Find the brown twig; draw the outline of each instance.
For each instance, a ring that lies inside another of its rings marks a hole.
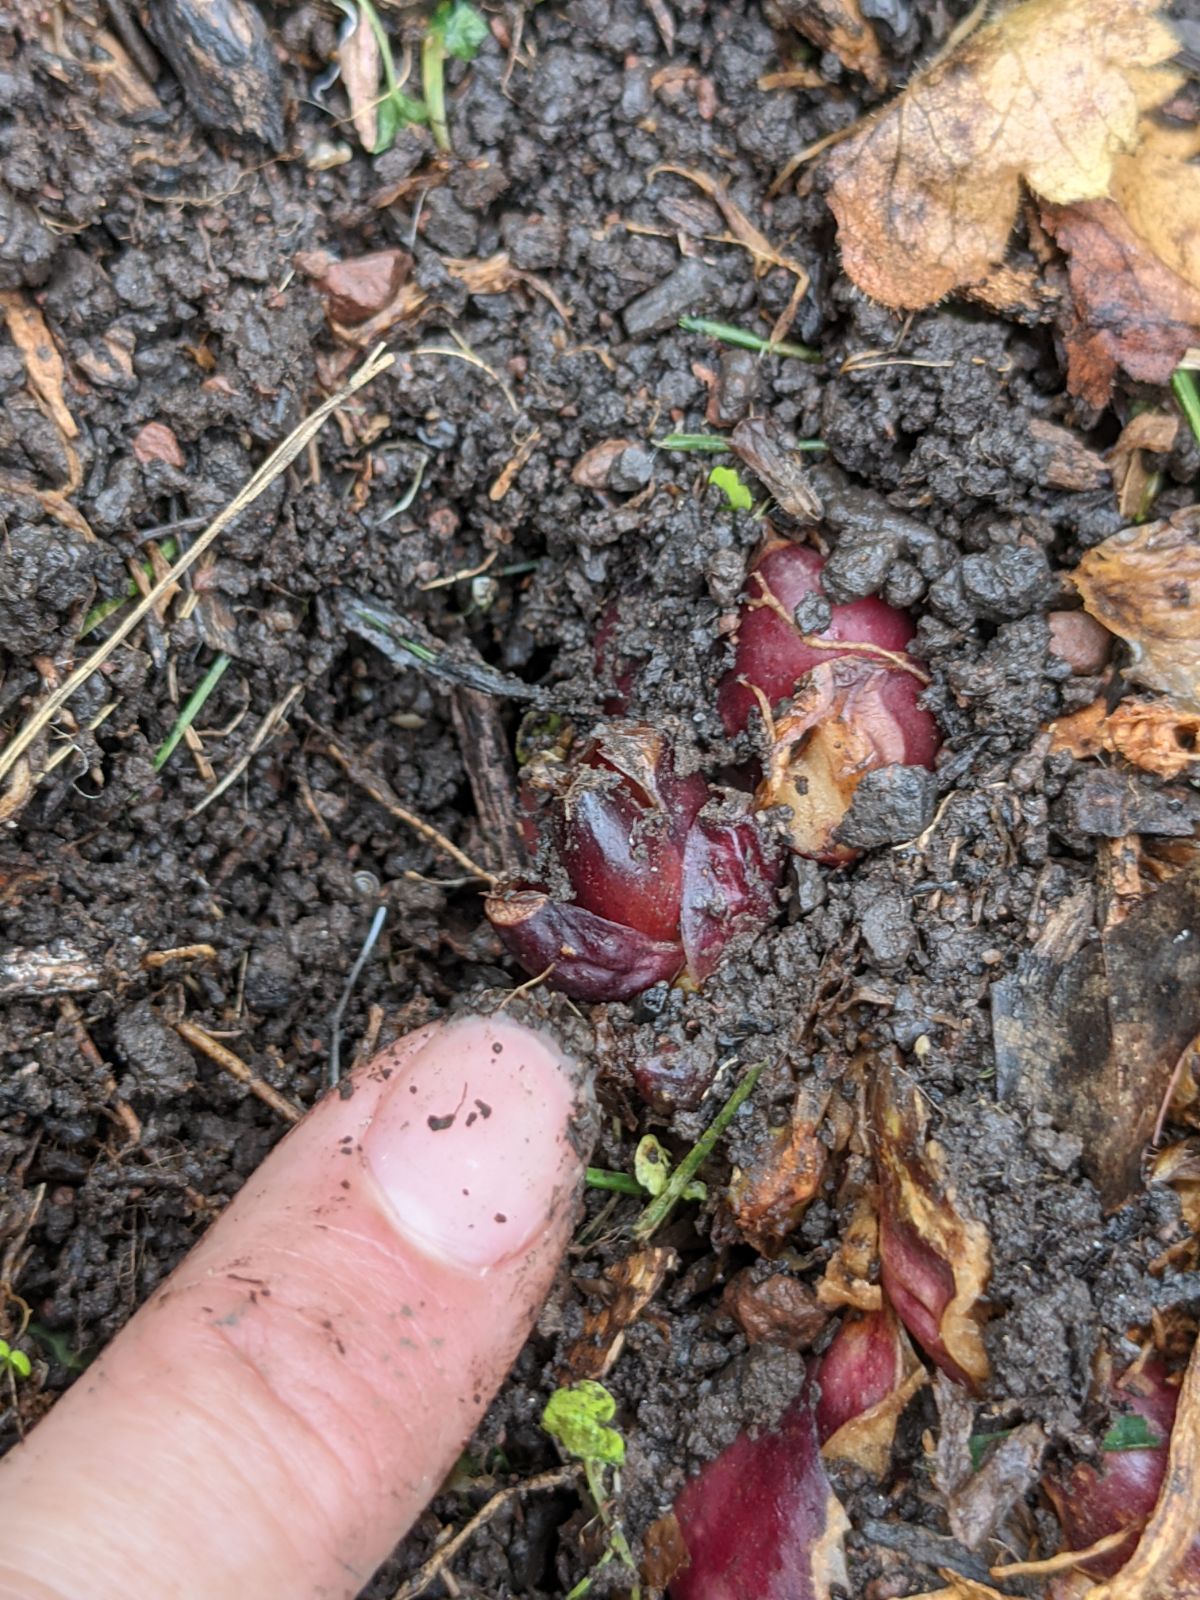
[[[223,1070],[247,1087],[249,1091],[289,1123],[296,1123],[303,1114],[302,1110],[258,1076],[237,1056],[199,1025],[184,1019],[173,1023],[176,1031],[185,1041],[200,1051]]]
[[[388,784],[381,776],[364,766],[358,759],[330,740],[325,744],[328,753],[360,788],[398,820],[412,829],[457,863],[474,878],[492,886],[498,881],[496,875],[483,868],[436,828],[401,805]]]
[[[470,1539],[513,1499],[528,1493],[548,1491],[568,1486],[578,1480],[581,1470],[580,1465],[570,1465],[552,1470],[510,1486],[495,1493],[470,1520],[429,1558],[416,1574],[396,1591],[393,1600],[416,1600],[443,1573],[447,1565]]]
[[[81,1012],[73,999],[68,995],[63,995],[58,1001],[60,1013],[71,1029],[80,1053],[100,1077],[104,1092],[113,1102],[113,1116],[126,1133],[132,1146],[141,1143],[142,1131],[140,1121],[130,1105],[118,1095],[115,1076],[89,1034]]]

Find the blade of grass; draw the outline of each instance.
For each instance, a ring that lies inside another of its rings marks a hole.
[[[78,638],[83,639],[107,618],[139,593],[137,586],[131,580],[123,595],[109,597],[93,606],[84,619]],[[160,546],[163,557],[170,562],[178,552],[177,540],[168,537]],[[153,579],[153,568],[149,560],[139,564],[147,580]]]
[[[679,319],[679,325],[683,330],[707,336],[739,348],[792,358],[812,363],[823,360],[822,353],[808,346],[784,341],[775,342],[732,324],[705,318],[686,315]]]
[[[187,730],[192,724],[228,667],[231,659],[224,651],[216,656],[208,670],[182,708],[170,732],[154,755],[153,764],[155,771],[161,771]]]
[[[1171,382],[1172,391],[1178,404],[1186,419],[1196,441],[1200,444],[1200,394],[1195,371],[1185,366],[1179,366],[1172,375]]]
[[[694,453],[729,453],[731,448],[727,440],[723,437],[700,434],[673,433],[653,441],[657,448]]]
[[[675,1168],[661,1194],[648,1204],[633,1225],[633,1236],[640,1241],[645,1241],[665,1222],[732,1119],[753,1090],[763,1069],[763,1063],[758,1063],[747,1071],[706,1131]]]
[[[445,97],[445,66],[446,52],[438,30],[430,25],[422,42],[421,55],[422,87],[431,130],[437,149],[450,153],[451,147]]]

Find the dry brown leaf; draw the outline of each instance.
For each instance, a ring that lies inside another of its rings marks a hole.
[[[585,1378],[599,1380],[609,1372],[622,1350],[628,1328],[641,1314],[679,1260],[676,1252],[667,1246],[644,1249],[608,1268],[605,1275],[612,1286],[612,1296],[599,1311],[585,1314],[583,1332],[566,1354],[566,1366],[572,1381]]]
[[[790,1125],[779,1130],[772,1145],[749,1171],[735,1170],[730,1184],[729,1199],[738,1228],[748,1241],[764,1253],[790,1233],[824,1180],[829,1152],[820,1135],[832,1089],[811,1076],[799,1088]]]
[[[717,204],[733,236],[754,258],[756,277],[760,277],[772,267],[782,267],[793,273],[796,280],[796,289],[792,298],[801,298],[807,290],[810,280],[807,271],[791,258],[778,252],[760,229],[753,224],[730,195],[725,181],[712,178],[705,172],[662,162],[650,170],[650,177],[665,172],[679,176],[693,183]],[[787,336],[773,329],[772,339]]]
[[[607,486],[610,469],[634,441],[625,437],[602,441],[590,448],[577,461],[571,472],[571,481],[577,485],[599,490]]]
[[[831,196],[846,270],[861,289],[894,308],[921,309],[962,285],[980,282],[1001,261],[1017,214],[1022,180],[1047,202],[1061,207],[1109,194],[1117,157],[1135,150],[1142,112],[1165,99],[1179,81],[1178,74],[1161,69],[1177,50],[1177,39],[1159,14],[1158,0],[1025,0],[978,28],[963,44],[916,77],[905,92],[830,154]]]
[[[1025,1114],[1046,1113],[1055,1127],[1078,1139],[1082,1166],[1095,1183],[1106,1207],[1117,1207],[1141,1186],[1141,1161],[1181,1055],[1200,1030],[1200,940],[1186,935],[1200,923],[1200,864],[1194,860],[1116,923],[1100,931],[1091,888],[1070,897],[1055,909],[1033,948],[1020,959],[1016,971],[993,985],[991,999],[997,1087],[1001,1101],[1021,1106]]]
[[[1144,1529],[1133,1556],[1113,1578],[1089,1591],[1089,1600],[1196,1600],[1200,1595],[1200,1575],[1196,1560],[1197,1505],[1200,1501],[1200,1341],[1194,1347],[1181,1389],[1169,1446],[1168,1462],[1157,1505]]]
[[[1073,315],[1064,331],[1070,391],[1098,408],[1107,403],[1118,368],[1140,383],[1164,384],[1186,349],[1200,338],[1200,288],[1185,281],[1159,260],[1150,245],[1133,230],[1115,201],[1100,199],[1065,207],[1043,206],[1041,218],[1067,256]]]
[[[63,391],[65,376],[63,363],[40,311],[19,290],[0,291],[0,299],[9,333],[22,358],[29,385],[54,422],[64,440],[72,440],[78,436],[78,428],[65,402]]]
[[[382,64],[379,44],[374,31],[360,11],[358,24],[339,45],[337,55],[342,81],[350,104],[351,120],[363,148],[368,153],[374,152],[378,141],[378,109]]]
[[[1142,770],[1170,780],[1200,764],[1200,715],[1179,712],[1168,702],[1126,698],[1110,713],[1103,696],[1089,706],[1052,724],[1052,751],[1067,751],[1080,760],[1104,754],[1116,754]]]
[[[963,1211],[948,1177],[944,1152],[936,1140],[926,1139],[927,1112],[917,1089],[892,1059],[880,1061],[872,1098],[880,1192],[880,1259],[883,1290],[908,1330],[946,1373],[970,1385],[981,1383],[990,1373],[980,1322],[981,1305],[990,1273],[990,1246],[986,1228]]]
[[[175,434],[171,428],[162,422],[152,421],[145,424],[134,437],[132,443],[133,454],[139,463],[146,464],[157,461],[181,470],[186,466],[186,458]]]
[[[831,51],[848,70],[861,74],[876,88],[886,88],[887,72],[877,38],[871,25],[863,16],[858,0],[776,0],[775,10],[790,26],[823,51]]]
[[[1125,426],[1109,454],[1114,484],[1116,488],[1118,508],[1126,522],[1141,522],[1145,520],[1156,493],[1157,469],[1151,465],[1151,457],[1167,454],[1174,448],[1179,432],[1181,418],[1164,410],[1149,409],[1134,416]]]
[[[1146,687],[1168,695],[1177,707],[1200,714],[1200,507],[1188,507],[1165,520],[1121,531],[1087,552],[1072,575],[1088,612],[1129,645],[1133,659],[1125,674]]]
[[[1102,458],[1089,448],[1076,433],[1057,424],[1038,418],[1031,418],[1028,424],[1029,435],[1042,447],[1044,454],[1039,462],[1042,481],[1051,486],[1076,491],[1086,491],[1101,487],[1109,481],[1110,470]]]

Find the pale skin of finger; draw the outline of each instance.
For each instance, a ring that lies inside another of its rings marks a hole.
[[[355,1596],[443,1481],[527,1335],[568,1241],[582,1164],[568,1136],[580,1079],[549,1039],[508,1021],[470,1018],[415,1034],[367,1066],[350,1097],[328,1096],[276,1150],[190,1255],[21,1446],[0,1462],[0,1600],[104,1600],[343,1597]]]

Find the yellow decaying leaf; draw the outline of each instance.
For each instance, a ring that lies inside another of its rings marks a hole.
[[[1178,708],[1200,713],[1200,507],[1189,507],[1162,521],[1124,530],[1088,551],[1072,576],[1089,613],[1129,644],[1133,658],[1126,675],[1149,688],[1167,694]]]
[[[1143,111],[1163,101],[1181,79],[1165,66],[1179,47],[1155,0],[1026,0],[976,30],[963,44],[916,77],[907,90],[827,157],[834,179],[830,195],[847,272],[863,290],[894,308],[920,309],[962,285],[978,282],[1002,259],[1017,212],[1022,180],[1045,200],[1061,206],[1110,194],[1116,161],[1137,148]]]

